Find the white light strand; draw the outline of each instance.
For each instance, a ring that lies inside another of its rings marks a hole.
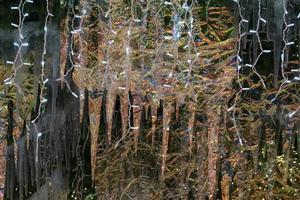
[[[284,46],[281,52],[281,65],[280,65],[282,77],[283,77],[282,83],[280,85],[279,89],[276,94],[274,98],[270,101],[274,102],[280,94],[282,91],[284,85],[288,84],[292,83],[291,82],[286,75],[284,70],[285,66],[285,63],[287,63],[286,58],[287,60],[286,55],[288,46],[292,45],[295,43],[293,42],[289,42],[287,41],[288,33],[289,29],[295,25],[291,24],[288,24],[287,22],[288,12],[286,8],[286,0],[282,0],[284,1],[284,9],[285,11],[283,15],[283,20],[285,28],[284,27],[283,34],[283,40]]]
[[[65,74],[64,77],[67,77],[70,72],[76,67],[80,68],[82,66],[79,64],[77,64],[81,58],[82,56],[83,41],[82,40],[82,34],[84,34],[84,29],[83,25],[85,17],[87,13],[86,7],[88,3],[84,2],[82,7],[80,11],[79,10],[80,15],[75,13],[75,9],[76,8],[72,7],[72,12],[73,16],[71,22],[71,34],[70,48],[69,57],[71,64],[71,66]],[[74,46],[75,42],[75,39],[78,39],[79,47],[76,48],[77,52],[76,56],[75,54],[75,50]],[[77,27],[75,27],[75,23],[79,18],[79,22]],[[75,63],[76,61],[76,65]]]
[[[244,33],[242,33],[242,24],[244,23],[248,23],[248,20],[244,19],[242,12],[242,9],[239,1],[237,0],[232,0],[237,4],[239,16],[241,19],[238,25],[238,36],[237,47],[237,51],[236,55],[237,59],[236,65],[237,69],[237,83],[238,83],[240,88],[238,92],[236,93],[233,105],[232,107],[228,109],[228,111],[232,111],[232,119],[235,131],[236,131],[238,139],[240,145],[243,145],[243,140],[242,140],[238,126],[238,121],[236,115],[236,106],[238,102],[241,97],[240,96],[243,90],[243,87],[241,81],[240,74],[240,70],[242,66],[241,64],[242,60],[240,57],[241,51],[241,47],[242,39],[244,36],[248,36]],[[251,67],[252,69],[254,68],[252,67]],[[254,65],[249,65],[252,66]]]
[[[43,134],[38,131],[37,123],[36,125],[36,120],[41,116],[42,112],[42,105],[47,102],[47,99],[43,97],[43,92],[45,88],[45,84],[47,81],[46,75],[45,72],[45,66],[46,60],[45,62],[47,51],[47,46],[48,28],[47,29],[49,18],[53,16],[54,15],[50,13],[49,6],[49,0],[46,0],[46,8],[47,14],[45,18],[44,25],[43,47],[41,62],[41,85],[40,94],[39,98],[41,99],[40,103],[38,106],[38,111],[37,115],[32,121],[35,131],[37,135],[36,140],[35,157],[35,161],[37,165],[39,160],[39,154],[38,156],[39,150],[39,137]]]
[[[133,25],[132,19],[134,19],[134,13],[133,4],[133,0],[131,0],[130,3],[130,18],[128,24],[129,22],[127,33],[127,38],[125,38],[125,42],[124,46],[126,54],[125,55],[125,59],[123,68],[125,79],[125,84],[126,92],[128,95],[130,90],[131,90],[130,86],[130,82],[129,75],[132,69],[131,70],[132,65],[130,56],[130,52],[129,49],[131,48],[130,46],[132,27],[132,23]],[[128,120],[128,132],[130,132],[130,130],[137,130],[136,127],[132,127],[131,124],[131,110],[133,109],[130,97],[131,96],[127,95],[128,98],[127,100],[129,105]],[[132,94],[132,101],[134,101],[134,97]]]
[[[186,6],[187,5],[187,1],[186,0],[183,6],[184,7],[185,7],[185,14],[184,12],[185,19],[182,21],[189,22],[185,25],[188,27],[188,42],[187,46],[188,52],[188,64],[189,64],[188,68],[188,72],[186,76],[186,79],[185,88],[189,88],[187,87],[189,86],[192,73],[192,70],[194,65],[199,59],[200,54],[197,49],[194,39],[193,32],[194,25],[193,24],[194,20],[193,15],[194,1],[191,2],[191,6]],[[196,54],[196,58],[192,58],[192,48]],[[189,16],[189,18],[186,17]]]
[[[48,29],[47,27],[48,25],[49,18],[53,16],[54,15],[50,13],[49,6],[49,0],[46,0],[46,8],[47,14],[45,18],[44,25],[43,45],[43,46],[41,62],[41,90],[39,98],[42,99],[43,99],[43,92],[45,88],[45,84],[47,79],[46,76],[45,71],[47,48]],[[32,121],[36,129],[36,132],[38,132],[35,122],[40,116],[41,114],[42,104],[44,103],[40,103],[38,107],[38,113],[37,115]]]
[[[27,1],[20,0],[18,6],[11,7],[11,10],[15,10],[18,11],[18,24],[12,23],[10,24],[14,27],[18,29],[18,42],[14,42],[13,45],[17,47],[18,47],[16,55],[13,61],[6,61],[7,64],[11,64],[13,69],[13,72],[8,79],[7,77],[4,82],[5,85],[12,85],[16,87],[18,92],[22,95],[22,96],[26,101],[26,98],[21,88],[15,81],[18,71],[22,68],[23,64],[23,60],[22,51],[23,47],[29,46],[28,45],[28,43],[23,43],[24,38],[22,34],[24,21],[26,16],[24,14],[24,8],[26,4]]]

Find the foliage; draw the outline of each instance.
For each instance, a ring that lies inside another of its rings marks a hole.
[[[259,0],[255,3],[244,0],[231,2],[218,0],[199,1],[134,1],[126,0],[82,1],[61,1],[59,9],[50,3],[51,9],[62,12],[49,23],[49,38],[59,36],[59,42],[47,40],[46,68],[40,68],[38,54],[43,46],[38,43],[29,51],[24,52],[24,62],[36,63],[15,73],[14,68],[2,63],[0,70],[0,81],[7,83],[0,86],[0,125],[6,124],[6,104],[9,99],[17,103],[14,113],[15,142],[25,138],[20,135],[25,123],[25,132],[29,131],[31,146],[43,132],[50,133],[51,137],[42,136],[40,140],[40,165],[35,169],[41,169],[41,184],[47,185],[47,177],[61,165],[70,198],[93,199],[295,199],[300,195],[299,172],[299,83],[293,79],[296,75],[285,71],[296,68],[299,50],[292,48],[287,50],[280,48],[286,55],[284,71],[277,77],[275,69],[277,54],[256,56],[258,51],[273,47],[276,34],[263,25],[257,25],[255,18],[261,7],[265,9],[274,6],[269,1]],[[11,86],[4,80],[13,73],[17,77]],[[287,32],[280,39],[295,39],[295,34]],[[25,38],[43,38],[43,32],[38,32]],[[273,12],[261,15],[276,24],[272,17]],[[256,27],[259,35],[247,33]],[[284,25],[275,31],[285,31]],[[295,8],[289,8],[289,17],[293,17],[290,11]],[[39,184],[37,176],[33,184]],[[253,62],[257,64],[253,67],[248,64]],[[46,11],[42,9],[41,13],[44,17]],[[280,15],[275,18],[284,21]],[[31,122],[38,115],[37,122]],[[44,25],[39,20],[38,27]],[[0,133],[5,136],[5,128]]]

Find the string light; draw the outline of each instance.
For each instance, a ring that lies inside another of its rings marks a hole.
[[[283,22],[285,27],[283,31],[283,41],[284,45],[282,50],[281,53],[281,66],[280,64],[281,69],[281,73],[283,77],[283,80],[281,84],[280,85],[279,89],[276,94],[272,101],[273,102],[275,101],[282,91],[284,85],[292,83],[291,82],[286,76],[285,69],[284,71],[286,60],[287,58],[285,57],[287,50],[288,46],[290,46],[294,44],[294,42],[289,42],[287,41],[288,33],[289,29],[295,25],[293,24],[288,24],[287,22],[288,12],[286,8],[286,4],[284,3],[284,9],[285,11],[283,15]],[[285,0],[283,1],[285,2]]]
[[[183,80],[184,87],[188,88],[194,79],[191,71],[196,68],[196,63],[200,58],[202,52],[198,52],[194,40],[194,26],[193,9],[194,1],[188,3],[167,2],[162,3],[170,7],[174,16],[185,16],[177,22],[174,18],[172,34],[170,37],[170,32],[155,33],[155,45],[157,45],[154,52],[155,60],[155,68],[157,69],[159,78],[162,76],[171,82],[160,82],[153,87],[166,91],[170,88],[175,88],[174,82]],[[106,54],[104,60],[99,60],[99,64],[105,65],[105,71],[103,81],[108,87],[116,83],[124,78],[125,82],[125,86],[121,86],[117,85],[118,92],[123,92],[127,95],[129,91],[135,89],[132,85],[133,76],[137,74],[131,72],[134,70],[132,56],[136,53],[132,41],[136,34],[136,30],[135,23],[143,22],[143,16],[136,17],[133,13],[135,9],[133,0],[131,2],[131,14],[128,20],[117,27],[112,27],[113,22],[112,18],[113,14],[112,1],[110,0],[108,10],[105,14],[105,18],[109,18],[107,30],[105,30],[105,50]],[[250,22],[242,17],[242,9],[238,0],[234,0],[238,5],[240,16],[239,28],[238,49],[236,56],[237,60],[237,75],[239,88],[234,99],[234,104],[227,110],[232,113],[232,119],[238,137],[238,141],[241,146],[244,142],[242,136],[241,138],[237,111],[237,104],[241,100],[243,91],[252,91],[252,86],[243,86],[242,69],[246,68],[258,76],[263,87],[266,88],[263,77],[256,71],[257,63],[264,53],[270,53],[273,51],[263,49],[259,33],[259,28],[262,23],[267,24],[266,20],[260,16],[261,9],[260,0],[258,0],[259,7],[257,27],[248,31],[243,32],[243,25]],[[72,66],[63,76],[66,77],[75,68],[82,68],[84,65],[77,60],[86,58],[83,52],[84,40],[83,35],[86,29],[83,25],[87,11],[84,3],[79,13],[75,12],[77,8],[72,9],[73,14],[71,35],[71,50],[69,56]],[[48,18],[53,16],[48,9],[48,0],[47,2],[47,15],[44,28],[44,48],[42,54],[42,60],[40,64],[42,68],[41,83],[41,90],[39,110],[38,116],[32,122],[35,126],[37,141],[36,156],[36,162],[38,162],[38,143],[39,139],[44,134],[38,128],[35,123],[38,118],[41,114],[41,106],[48,101],[43,94],[43,89],[48,82],[45,72],[48,63],[46,60],[47,53],[46,48],[47,34],[49,30],[47,26]],[[241,46],[242,40],[250,35],[258,39],[259,51],[257,58],[246,62],[239,56],[243,54]],[[120,41],[120,38],[113,38],[123,34],[124,35],[121,54],[124,55],[122,62],[122,72],[117,68],[116,73],[112,68],[114,60],[114,45]],[[62,82],[74,97],[83,96],[82,91],[79,95],[72,91],[68,81],[65,78],[55,79]],[[182,47],[186,52],[184,59],[178,58],[178,49],[179,39],[185,42]],[[22,34],[18,35],[22,40],[13,44],[18,48],[22,48],[30,46],[29,44],[24,42]],[[137,131],[141,128],[135,124],[131,124],[128,119],[128,133],[131,131]],[[135,102],[131,102],[128,94],[129,110],[143,107]],[[186,131],[192,136],[194,129],[190,124]],[[279,92],[284,84],[291,84],[292,80],[285,79],[280,87]],[[159,68],[168,65],[167,72],[162,74]],[[295,111],[288,113],[287,117],[293,117],[299,110],[299,108]],[[4,84],[13,84],[11,77],[4,80]],[[286,57],[286,52],[282,52],[281,56],[282,64]],[[294,42],[286,40],[285,46],[294,45]],[[30,66],[34,64],[27,62],[22,62],[22,66]],[[11,23],[12,26],[19,29],[22,25]],[[171,126],[165,124],[163,128],[169,131]],[[6,64],[15,65],[15,61],[7,61]],[[293,24],[286,24],[287,29],[295,26]],[[140,53],[146,48],[144,43],[140,49]],[[205,79],[203,86],[208,87],[210,86]],[[160,101],[164,94],[162,91],[158,96]],[[19,10],[21,7],[12,7],[11,10]],[[291,72],[299,72],[299,69],[292,69]],[[151,68],[149,73],[152,77],[154,74]],[[129,111],[129,119],[133,116]],[[83,167],[80,162],[78,169]],[[294,80],[299,80],[299,77],[294,77]],[[140,86],[142,81],[135,84]],[[187,93],[190,92],[189,88],[188,90],[183,91]],[[24,13],[23,16],[28,16],[28,13]],[[171,60],[170,64],[164,61]],[[179,80],[178,76],[185,77]],[[184,184],[183,189],[188,189]],[[264,165],[260,161],[258,165]],[[289,12],[285,10],[286,16]],[[181,26],[186,28],[181,30]],[[140,91],[139,86],[136,91]],[[124,140],[126,134],[122,136]],[[266,178],[271,177],[266,174]],[[160,24],[156,25],[161,28]],[[194,139],[191,137],[190,142]],[[179,65],[180,69],[176,69]]]
[[[23,61],[22,51],[23,47],[29,46],[28,45],[28,43],[24,43],[23,40],[24,38],[22,34],[24,21],[27,15],[29,14],[23,12],[27,1],[20,0],[18,6],[14,6],[9,8],[14,11],[14,10],[18,12],[18,24],[14,23],[9,23],[15,28],[17,28],[18,42],[14,42],[13,45],[17,47],[17,52],[15,57],[13,61],[6,61],[6,63],[12,65],[13,71],[13,72],[9,78],[5,79],[4,84],[8,85],[12,85],[16,87],[17,88],[17,92],[22,95],[23,99],[27,100],[23,93],[21,88],[15,81],[15,79],[19,70],[21,69],[24,64]]]
[[[67,77],[70,72],[72,72],[75,67],[81,68],[79,67],[81,67],[80,61],[79,59],[81,58],[82,54],[83,43],[82,34],[84,34],[84,28],[83,26],[85,17],[87,13],[87,2],[84,1],[81,10],[78,12],[81,14],[77,14],[75,13],[75,9],[76,8],[72,7],[72,12],[73,16],[71,22],[71,34],[70,48],[69,59],[71,63],[71,67],[68,70],[64,75],[64,77]],[[76,47],[77,52],[78,52],[75,57],[75,49],[74,45],[77,44],[75,41],[78,39],[78,47]],[[78,26],[76,27],[75,28],[75,23],[79,18]],[[74,92],[71,91],[72,95]]]

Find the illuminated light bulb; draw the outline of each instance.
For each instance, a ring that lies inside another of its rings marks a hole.
[[[270,53],[272,51],[270,50],[263,50],[263,53]]]
[[[12,61],[6,61],[7,64],[14,64],[14,62]]]
[[[291,118],[298,112],[296,111],[293,112],[288,115],[289,117],[290,118]]]
[[[130,48],[128,47],[127,47],[125,49],[127,56],[130,52]]]
[[[70,93],[76,98],[78,98],[78,95],[76,93],[72,92]]]
[[[294,77],[294,80],[300,81],[300,77]]]
[[[140,128],[138,127],[130,127],[130,129],[134,130],[138,130]]]
[[[233,110],[234,108],[234,106],[230,107],[227,111],[229,112]]]
[[[126,90],[126,88],[124,87],[118,87],[118,89],[122,90]]]
[[[174,55],[170,53],[167,53],[168,56],[173,57],[174,57]]]
[[[182,25],[181,26],[185,24],[185,21],[180,21],[179,20],[178,25]],[[192,19],[191,22],[192,24]]]
[[[46,103],[47,101],[48,100],[43,98],[41,101],[41,103]]]
[[[267,22],[264,18],[260,18],[261,21],[265,23],[267,23]]]
[[[10,82],[10,78],[4,80],[4,85],[12,85],[13,84],[11,80]]]
[[[70,32],[73,34],[78,33],[82,31],[82,29],[77,29]]]
[[[11,26],[18,28],[19,26],[17,24],[13,23],[11,23]]]
[[[298,69],[292,69],[291,72],[300,72],[300,68]]]
[[[288,46],[293,45],[295,43],[293,42],[289,42],[285,44]]]
[[[238,62],[242,62],[242,60],[240,56],[238,54],[237,59],[240,61]]]
[[[107,13],[106,11],[105,18],[107,18],[109,14],[109,10]]]
[[[251,90],[251,88],[242,88],[243,91],[247,91]]]
[[[189,10],[190,9],[189,6],[188,7],[185,3],[183,6],[183,9]]]

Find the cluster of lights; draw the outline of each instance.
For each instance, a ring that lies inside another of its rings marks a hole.
[[[25,37],[23,34],[23,28],[25,19],[30,15],[24,11],[26,4],[30,3],[30,4],[35,2],[31,0],[20,0],[18,6],[11,7],[11,10],[15,10],[18,11],[19,21],[18,19],[18,24],[11,22],[11,26],[18,29],[18,41],[13,43],[14,46],[18,48],[14,61],[6,61],[7,64],[12,65],[13,71],[12,75],[8,78],[4,80],[4,84],[8,85],[12,85],[16,87],[19,93],[22,94],[24,99],[26,99],[23,93],[21,87],[14,81],[20,69],[24,66],[32,66],[33,64],[28,62],[24,62],[22,52],[23,48],[29,47],[29,43],[24,42]],[[49,4],[48,0],[46,0],[46,5],[47,15],[45,19],[44,28],[44,42],[41,61],[41,90],[40,97],[41,101],[38,107],[38,113],[36,117],[31,121],[35,130],[36,134],[35,162],[37,165],[39,160],[38,154],[39,148],[39,138],[43,135],[38,130],[37,124],[34,122],[39,118],[41,114],[42,105],[48,101],[43,96],[43,92],[45,85],[48,81],[45,74],[45,66],[46,60],[45,58],[47,53],[46,50],[47,43],[46,43],[48,31],[47,27],[49,18],[53,16],[49,10]]]
[[[233,116],[232,120],[233,120],[234,127],[238,136],[240,145],[244,144],[243,143],[238,127],[238,121],[236,117],[236,105],[241,97],[242,90],[243,91],[251,90],[251,88],[243,88],[240,77],[240,71],[242,67],[246,67],[251,68],[253,72],[259,77],[263,86],[266,87],[262,78],[256,71],[255,67],[259,59],[263,53],[269,53],[272,51],[263,49],[259,34],[258,34],[260,22],[265,23],[266,25],[267,21],[261,17],[261,0],[258,0],[258,7],[259,5],[257,26],[255,30],[250,30],[248,34],[255,34],[258,40],[260,51],[255,61],[251,64],[247,64],[241,65],[243,61],[239,55],[241,54],[241,41],[243,37],[247,35],[247,33],[242,33],[242,25],[245,23],[250,23],[245,19],[243,18],[242,9],[239,0],[234,0],[238,7],[239,12],[240,20],[238,28],[239,31],[238,50],[236,55],[237,59],[237,76],[240,89],[237,93],[235,97],[234,103],[232,107],[227,110],[229,111],[233,111]],[[286,20],[286,16],[288,13],[285,7],[285,11],[283,16],[285,29],[284,27],[283,34],[284,48],[282,49],[281,58],[281,67],[283,78],[283,80],[275,97],[272,101],[276,100],[276,99],[283,89],[283,85],[292,83],[292,81],[288,79],[285,75],[284,71],[285,55],[286,51],[289,46],[294,45],[294,42],[288,41],[286,36],[289,29],[295,25],[293,24],[288,24]],[[274,174],[273,170],[274,163],[268,163],[270,164],[268,172],[265,176],[270,184],[272,182],[272,178]],[[279,166],[286,162],[283,156],[278,156],[275,160]],[[290,118],[300,111],[300,105],[296,110],[289,113],[288,116]],[[273,185],[270,185],[269,189],[265,188],[264,190],[272,190]],[[262,166],[263,162],[256,163],[260,166]],[[294,68],[293,72],[298,72],[298,70]],[[297,77],[293,79],[297,81]],[[271,144],[275,144],[272,141]]]
[[[241,5],[239,0],[233,0],[236,4],[238,8],[240,20],[238,28],[239,33],[238,46],[237,55],[236,53],[237,61],[237,76],[238,82],[240,89],[237,93],[232,107],[227,110],[229,111],[233,111],[233,116],[232,121],[233,119],[234,126],[239,138],[240,144],[243,144],[239,131],[236,116],[236,105],[241,97],[242,90],[243,91],[251,90],[251,88],[244,88],[241,81],[240,74],[240,70],[244,67],[251,68],[252,72],[259,78],[264,88],[267,88],[262,77],[256,70],[256,65],[260,58],[264,53],[271,53],[271,50],[267,50],[263,48],[260,38],[259,31],[260,24],[261,22],[265,24],[268,22],[265,19],[261,17],[261,11],[262,9],[261,4],[261,0],[257,0],[258,2],[258,16],[257,25],[255,30],[249,30],[249,34],[254,34],[255,34],[258,41],[260,52],[257,56],[255,60],[252,64],[241,64],[243,61],[240,56],[241,52],[241,44],[242,38],[248,35],[248,34],[242,31],[242,25],[245,23],[250,23],[243,17]],[[284,46],[282,50],[281,57],[281,72],[283,76],[283,80],[279,87],[278,92],[272,100],[273,103],[282,91],[284,85],[292,83],[292,81],[287,78],[284,71],[286,60],[285,56],[288,46],[294,45],[294,41],[287,41],[287,31],[295,25],[292,23],[288,24],[286,19],[288,12],[285,6],[284,8],[285,12],[284,11],[283,17],[284,25],[285,27],[283,31],[283,36]],[[295,111],[291,112],[288,116],[291,117],[295,115],[300,109],[300,105]],[[299,76],[294,78],[295,81],[300,80]],[[293,72],[299,71],[294,68]],[[300,14],[296,17],[299,18]]]
[[[181,16],[185,16],[185,19],[179,20],[177,25],[174,20],[172,36],[164,36],[162,39],[171,41],[174,47],[174,52],[167,52],[167,55],[175,60],[175,62],[178,62],[177,41],[175,36],[181,35],[179,32],[178,27],[184,25],[188,28],[187,33],[188,40],[185,49],[188,50],[188,57],[186,61],[182,61],[188,64],[188,69],[182,71],[186,76],[186,89],[189,85],[193,67],[201,54],[197,50],[196,45],[194,41],[193,34],[193,25],[194,21],[193,14],[193,5],[196,3],[193,1],[189,4],[192,6],[188,6],[186,2],[181,5],[176,5],[172,2],[164,2],[165,6],[171,6],[173,11],[173,15],[180,14]],[[129,8],[131,8],[131,15],[129,20],[125,23],[128,28],[127,33],[124,38],[124,43],[123,47],[124,51],[124,60],[122,68],[123,69],[120,75],[124,75],[125,81],[124,87],[122,86],[118,87],[118,89],[123,91],[126,96],[125,98],[128,98],[129,110],[141,107],[137,105],[131,103],[128,95],[130,82],[130,78],[129,73],[131,70],[132,63],[131,62],[131,57],[132,47],[130,46],[130,42],[132,35],[132,25],[137,22],[141,22],[143,18],[137,19],[134,15],[134,9],[132,8],[133,2],[131,2],[131,7],[129,4]],[[108,28],[106,38],[106,52],[105,59],[101,62],[105,67],[105,69],[102,87],[109,81],[107,80],[109,77],[112,83],[114,80],[111,76],[109,67],[111,66],[111,45],[115,44],[115,39],[111,38],[119,31],[112,30],[112,18],[110,10],[111,10],[112,5],[110,0],[109,2],[108,10],[105,15],[105,18],[108,18]],[[132,125],[128,119],[128,130],[123,136],[116,144],[116,147],[123,138],[131,131],[137,131],[141,128],[136,124]],[[163,83],[160,87],[169,89],[173,87],[172,84],[167,83]],[[170,78],[177,75],[171,71],[168,75],[169,79]],[[192,51],[196,51],[196,58],[193,57]],[[192,132],[193,127],[189,127],[188,131]],[[130,119],[131,112],[128,113]],[[160,48],[157,48],[158,52]],[[153,66],[157,68],[157,65]]]
[[[81,66],[80,62],[75,64],[74,61],[74,60],[78,60],[82,57],[82,53],[83,41],[82,37],[81,37],[84,32],[84,28],[83,25],[85,17],[86,13],[87,15],[86,5],[87,7],[86,2],[84,2],[81,10],[79,11],[80,15],[75,13],[75,9],[73,7],[72,10],[73,17],[71,21],[72,22],[71,27],[72,28],[71,33],[72,34],[71,38],[70,47],[70,51],[69,55],[70,61],[72,65],[70,69],[66,72],[65,77],[72,71],[74,67],[76,67],[80,68]],[[76,56],[75,55],[75,51],[74,46],[75,42],[75,38],[78,38],[79,42],[79,47],[77,50],[78,52]],[[78,26],[76,28],[75,25],[76,21],[79,20]],[[72,94],[74,93],[71,90]]]
[[[172,36],[164,36],[164,39],[167,40],[173,41],[174,53],[172,54],[168,52],[167,55],[171,57],[176,59],[175,62],[178,62],[177,41],[181,34],[181,30],[180,30],[182,26],[186,26],[188,29],[187,33],[188,39],[187,44],[183,48],[188,51],[188,58],[186,62],[188,63],[188,68],[187,70],[183,70],[182,72],[187,73],[185,80],[186,78],[185,88],[187,88],[190,84],[191,73],[194,65],[195,63],[198,59],[200,55],[200,54],[197,50],[195,42],[193,36],[193,29],[194,25],[193,24],[194,20],[193,15],[193,9],[194,1],[190,2],[191,7],[190,5],[189,7],[186,0],[181,6],[180,4],[179,8],[176,7],[179,7],[172,2],[166,1],[163,3],[167,6],[171,6],[173,11],[174,20]],[[192,48],[196,52],[196,56],[193,60],[192,55]],[[185,18],[181,20],[179,16],[182,14]],[[177,13],[182,13],[180,15]],[[183,13],[180,12],[182,12],[183,9]]]
[[[286,4],[284,2],[284,9],[283,20],[285,28],[284,27],[283,34],[283,42],[284,46],[282,50],[280,58],[281,58],[281,64],[280,69],[281,67],[281,73],[283,77],[283,80],[276,95],[272,100],[272,102],[276,100],[279,95],[282,91],[284,85],[289,84],[292,82],[292,81],[287,78],[284,71],[285,67],[286,59],[287,59],[285,55],[286,55],[287,50],[288,46],[294,45],[294,42],[289,42],[287,39],[287,35],[289,31],[290,28],[294,26],[294,24],[288,24],[287,21],[288,12],[286,8]]]
[[[46,0],[46,8],[47,14],[45,18],[44,25],[43,46],[41,62],[41,78],[40,76],[41,82],[41,87],[40,94],[39,98],[41,99],[40,103],[38,106],[38,113],[36,117],[31,121],[33,125],[37,135],[36,140],[35,157],[35,161],[36,165],[38,165],[39,157],[39,139],[42,135],[43,133],[39,131],[36,122],[36,120],[41,116],[42,112],[42,105],[47,102],[47,99],[43,97],[43,92],[46,86],[47,85],[45,85],[48,81],[47,77],[45,73],[46,63],[47,46],[48,30],[48,24],[50,17],[51,17],[55,16],[50,12],[49,7],[49,0]]]
[[[23,60],[22,53],[22,49],[29,46],[30,45],[22,40],[24,40],[24,36],[22,35],[24,22],[26,17],[30,15],[29,14],[24,12],[24,8],[27,3],[33,3],[33,1],[27,0],[26,1],[20,0],[18,6],[15,6],[11,7],[11,10],[15,10],[18,11],[18,16],[19,16],[18,20],[18,24],[11,22],[11,26],[18,29],[18,42],[14,42],[13,45],[17,47],[18,49],[15,57],[13,61],[6,61],[7,64],[12,65],[13,71],[12,75],[4,80],[4,84],[7,85],[11,85],[15,86],[20,94],[22,94],[24,99],[25,99],[25,97],[20,86],[15,82],[15,78],[19,70],[25,65],[31,65],[31,63],[24,63]]]

